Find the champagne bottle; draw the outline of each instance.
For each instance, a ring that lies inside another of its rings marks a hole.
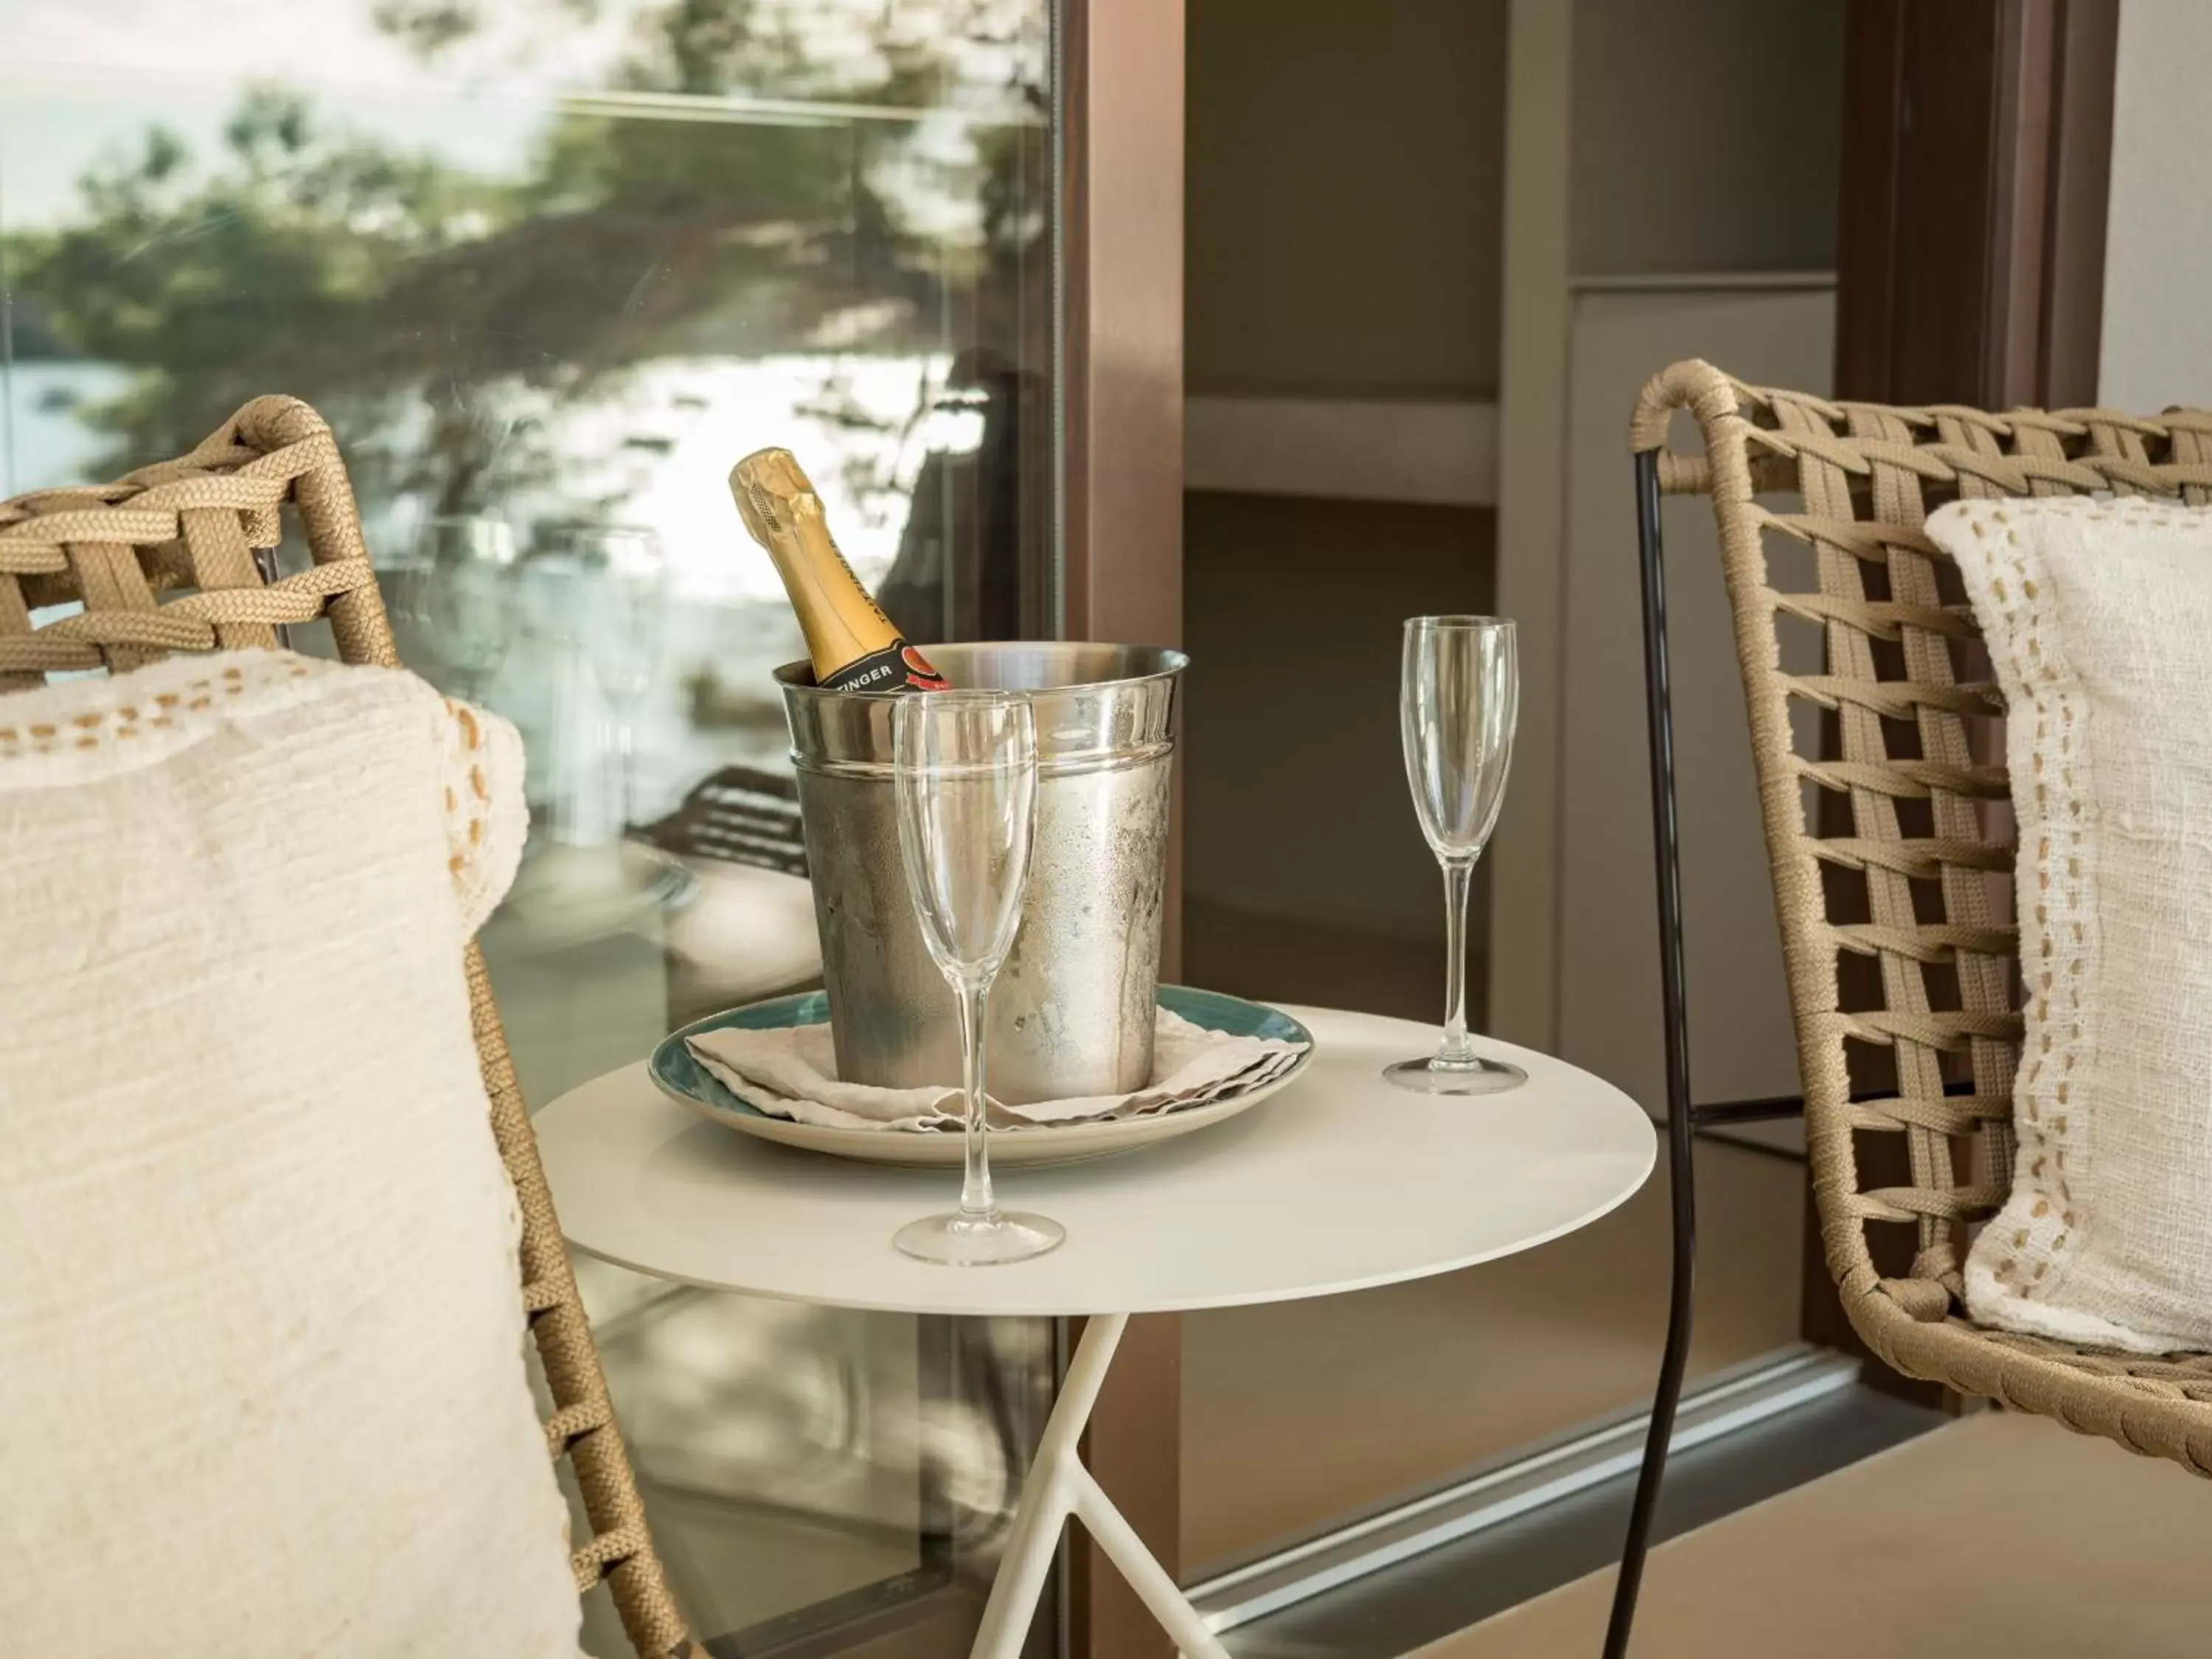
[[[790,452],[769,447],[744,457],[730,472],[731,490],[747,531],[773,559],[800,623],[818,684],[828,689],[875,691],[939,690],[948,684],[918,650],[908,644],[854,574],[830,534],[820,498]]]

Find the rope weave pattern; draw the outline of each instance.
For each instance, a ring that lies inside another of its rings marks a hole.
[[[185,458],[140,470],[109,485],[37,492],[0,503],[0,690],[39,683],[52,670],[126,669],[167,653],[274,646],[276,627],[328,618],[344,661],[398,665],[342,459],[326,423],[303,402],[271,396],[253,400]],[[554,1407],[544,1425],[550,1456],[570,1462],[592,1531],[570,1559],[580,1594],[605,1583],[639,1659],[702,1659],[665,1583],[572,1272],[480,951],[471,941],[464,957],[475,1036],[495,1137],[524,1218],[521,1297]],[[278,546],[285,504],[298,512],[313,562],[307,569],[264,584],[252,552]],[[29,608],[81,599],[82,612],[33,629]]]
[[[1962,1316],[1964,1229],[1994,1214],[2009,1188],[2014,1154],[2011,1098],[2020,1041],[2017,928],[2001,912],[2014,856],[1998,694],[1947,559],[1922,529],[1928,512],[1953,498],[2107,491],[2212,501],[2212,413],[2179,410],[2153,420],[2100,410],[1990,413],[1959,407],[1891,408],[1749,386],[1695,361],[1671,367],[1644,388],[1631,423],[1633,450],[1658,453],[1662,490],[1711,495],[1720,535],[1797,1036],[1817,1210],[1827,1258],[1854,1328],[1883,1360],[1907,1375],[2010,1404],[2212,1476],[2212,1354],[2185,1353],[2146,1359],[1977,1328]],[[1853,1103],[1846,1054],[1851,1043],[1885,1049],[1895,1065],[1895,1097]],[[1911,1184],[1869,1188],[1860,1174],[1861,1135],[1902,1138]],[[1783,672],[1778,620],[1785,617],[1820,629],[1826,669],[1816,676]],[[1910,1226],[1917,1245],[1908,1277],[1883,1278],[1868,1246],[1869,1224]],[[1871,957],[1880,966],[1879,1006],[1842,1008],[1838,953]],[[1802,753],[1788,712],[1794,699],[1826,711],[1840,753]],[[1811,592],[1778,589],[1769,555],[1793,544],[1811,550],[1818,585]],[[1822,869],[1863,889],[1868,921],[1832,920]],[[1807,794],[1832,795],[1845,805],[1850,832],[1823,837],[1808,819]],[[1672,416],[1693,414],[1705,453],[1665,450]],[[1970,1082],[1971,1094],[1946,1094],[1947,1077]],[[1757,497],[1796,495],[1786,512]]]

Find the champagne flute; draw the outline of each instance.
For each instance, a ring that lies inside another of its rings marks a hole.
[[[1494,827],[1506,786],[1517,713],[1518,677],[1515,626],[1512,622],[1478,616],[1414,617],[1405,623],[1401,675],[1401,722],[1405,765],[1422,832],[1443,867],[1447,902],[1446,1013],[1442,1042],[1435,1055],[1392,1064],[1383,1074],[1400,1087],[1433,1095],[1491,1095],[1516,1087],[1527,1080],[1521,1067],[1478,1054],[1468,1033],[1465,1001],[1468,908],[1473,870]]]
[[[457,696],[476,702],[506,657],[514,624],[508,588],[517,555],[513,527],[506,520],[492,514],[434,515],[425,520],[417,538],[416,558],[425,587],[421,622],[428,647],[448,672]]]
[[[539,698],[536,717],[544,723],[542,740],[532,744],[532,770],[545,802],[544,813],[533,816],[532,834],[546,848],[593,849],[616,843],[623,828],[610,762],[610,714],[585,643],[592,609],[592,570],[559,532],[540,532],[517,571],[524,635],[531,642],[531,682]],[[570,877],[592,867],[597,879],[613,881],[611,872],[588,863],[569,865]]]
[[[894,1236],[898,1249],[921,1261],[961,1266],[1011,1263],[1043,1254],[1064,1241],[1064,1229],[1046,1217],[999,1209],[989,1174],[985,1083],[985,1018],[988,990],[1012,946],[1024,908],[1035,817],[1036,747],[1032,709],[1025,695],[998,689],[908,693],[894,707],[894,766],[902,862],[926,947],[956,994],[962,1039],[965,1148],[963,1183],[958,1209],[910,1223]]]
[[[635,781],[637,717],[661,670],[667,617],[667,564],[657,537],[650,528],[624,526],[572,526],[549,532],[544,557],[574,577],[583,614],[574,620],[592,676],[613,720],[622,824],[626,827],[636,818]]]

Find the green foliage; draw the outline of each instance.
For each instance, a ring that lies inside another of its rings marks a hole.
[[[265,87],[248,91],[227,126],[222,166],[200,175],[181,140],[161,125],[149,126],[137,155],[97,169],[82,182],[84,218],[64,229],[14,237],[8,258],[15,288],[35,300],[71,353],[138,369],[135,384],[119,400],[92,413],[128,456],[164,455],[187,447],[234,406],[275,384],[337,402],[375,401],[403,388],[410,369],[380,327],[386,301],[412,263],[455,243],[492,205],[483,187],[418,157],[342,137],[323,140],[303,100]]]
[[[81,215],[61,228],[12,234],[1,250],[27,324],[21,339],[134,371],[126,392],[83,416],[113,438],[116,466],[183,451],[250,395],[281,388],[314,401],[345,431],[363,495],[419,489],[442,511],[465,511],[549,468],[532,422],[548,408],[619,394],[623,377],[652,359],[795,350],[832,315],[866,306],[877,349],[933,342],[945,279],[972,280],[975,258],[916,227],[923,214],[896,198],[918,179],[908,124],[746,123],[715,108],[672,103],[617,117],[589,102],[553,112],[517,177],[488,178],[335,119],[295,89],[248,88],[213,153],[198,155],[155,119],[132,155],[97,167],[80,182]],[[613,80],[621,91],[715,98],[763,85],[866,103],[921,104],[944,76],[932,52],[909,42],[878,41],[866,84],[831,84],[809,60],[806,29],[747,0],[676,0],[647,15]],[[376,22],[428,64],[467,46],[494,19],[515,22],[514,0],[374,0]],[[952,181],[984,205],[986,240],[1035,234],[1014,213],[1024,129],[980,147],[983,178]],[[590,15],[594,0],[538,0],[542,28]]]

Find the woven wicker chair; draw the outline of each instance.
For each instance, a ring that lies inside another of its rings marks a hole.
[[[1623,1652],[1688,1334],[1691,1249],[1690,1133],[1696,1124],[1759,1112],[1690,1103],[1657,515],[1661,494],[1710,495],[1717,522],[1796,1028],[1815,1205],[1827,1261],[1852,1328],[1878,1358],[1904,1375],[2004,1403],[2212,1475],[2212,1355],[2124,1356],[1980,1328],[1964,1316],[1960,1253],[1967,1227],[1996,1212],[2013,1170],[2012,1092],[2020,1040],[2018,932],[1999,911],[2014,859],[1998,692],[1986,679],[1976,623],[1942,555],[1920,527],[1929,511],[1958,496],[2023,496],[2106,490],[2212,501],[2212,415],[2191,410],[2145,420],[2101,410],[1992,414],[1958,407],[1889,408],[1747,386],[1695,361],[1657,375],[1641,393],[1631,427],[1639,482],[1678,1260],[1668,1349],[1607,1652]],[[1819,629],[1826,672],[1794,675],[1781,667],[1785,617]],[[1792,542],[1810,547],[1817,587],[1782,592],[1769,555]],[[1879,964],[1871,1006],[1845,1009],[1841,951]],[[1911,1230],[1910,1267],[1885,1275],[1868,1236],[1873,1227]],[[1854,1097],[1848,1054],[1887,1051],[1895,1083]],[[1818,707],[1825,753],[1803,753],[1790,700]],[[1705,453],[1666,448],[1672,416],[1693,414]],[[1869,1176],[1887,1139],[1901,1184]]]
[[[393,639],[372,572],[349,479],[329,428],[310,407],[295,399],[269,396],[252,402],[189,454],[103,486],[40,492],[0,503],[0,692],[41,684],[48,671],[130,668],[167,653],[275,646],[277,629],[328,617],[340,656],[349,663],[398,665]],[[639,1659],[705,1659],[672,1600],[653,1542],[553,1208],[481,955],[472,941],[465,957],[475,1036],[495,1135],[523,1212],[522,1296],[553,1407],[544,1425],[551,1455],[569,1461],[592,1534],[571,1558],[580,1595],[605,1581]],[[296,507],[313,563],[280,580],[255,555],[279,544],[281,506]],[[82,599],[83,611],[33,629],[30,608]]]

